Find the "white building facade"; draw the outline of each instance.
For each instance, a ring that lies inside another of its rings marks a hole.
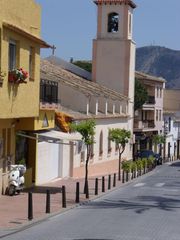
[[[165,89],[164,94],[164,113],[163,117],[164,121],[164,133],[165,139],[164,152],[165,160],[172,160],[179,159],[180,155],[180,90],[170,89]]]
[[[93,42],[93,63],[92,82],[77,75],[77,72],[73,73],[72,69],[67,70],[64,64],[61,66],[60,62],[52,58],[47,61],[42,61],[41,68],[41,81],[49,83],[51,87],[45,86],[47,97],[43,98],[48,102],[43,102],[42,107],[50,104],[57,105],[57,112],[63,112],[72,118],[72,120],[77,122],[90,119],[94,119],[96,123],[95,140],[93,147],[93,153],[89,165],[89,175],[100,175],[118,172],[118,155],[117,146],[112,142],[110,142],[108,137],[110,129],[115,128],[125,129],[131,131],[131,137],[122,156],[122,160],[128,160],[132,159],[133,151],[133,133],[134,95],[135,51],[135,44],[132,39],[133,11],[136,6],[131,0],[98,0],[93,2],[97,5],[98,11],[97,37]],[[65,165],[66,172],[61,173],[63,177],[84,177],[86,150],[80,141],[75,141],[72,145],[70,140],[67,158],[62,160]],[[58,86],[57,101],[48,103],[49,96],[54,90],[53,86]],[[57,170],[57,164],[53,167]],[[52,92],[50,89],[52,86]]]

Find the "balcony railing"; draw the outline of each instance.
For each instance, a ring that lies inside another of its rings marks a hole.
[[[40,99],[40,107],[41,109],[45,108],[50,109],[57,109],[59,106],[61,102],[61,100],[60,99],[56,99],[56,101],[51,101],[53,100],[48,101],[46,98],[46,100],[44,99]]]
[[[147,104],[155,104],[155,96],[148,96],[148,98],[146,102],[144,103]]]
[[[155,127],[155,123],[154,120],[147,120],[145,121],[135,121],[134,124],[134,128],[139,129],[151,129]]]

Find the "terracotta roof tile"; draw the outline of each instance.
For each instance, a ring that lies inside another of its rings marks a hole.
[[[102,97],[116,101],[129,101],[128,97],[125,96],[117,92],[97,83],[84,79],[64,69],[63,69],[59,66],[53,64],[46,60],[41,60],[41,79],[55,81],[53,80],[60,81],[62,85],[63,84],[67,86],[71,87],[79,91],[88,96],[93,96]]]

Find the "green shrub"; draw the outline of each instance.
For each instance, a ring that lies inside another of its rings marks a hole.
[[[145,168],[147,167],[147,162],[148,162],[147,158],[144,158],[140,161],[142,161],[142,165],[144,169]]]
[[[152,166],[155,160],[156,159],[152,156],[150,156],[147,160],[147,165],[148,167]]]
[[[141,170],[143,167],[142,161],[143,160],[139,159],[136,161],[137,169],[137,170]]]
[[[136,171],[137,169],[137,165],[135,161],[134,160],[131,164],[131,171]]]
[[[131,170],[131,166],[132,162],[130,161],[123,161],[122,164],[122,168],[124,171],[129,173]]]

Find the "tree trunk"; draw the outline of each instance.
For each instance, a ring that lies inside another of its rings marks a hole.
[[[119,150],[119,160],[118,173],[118,180],[121,181],[121,154]]]
[[[91,146],[87,145],[87,155],[85,167],[85,177],[84,190],[84,194],[88,194],[89,196],[88,192],[89,194],[88,180],[88,166],[90,154],[90,147]]]
[[[120,145],[119,147],[119,160],[118,173],[118,180],[121,181],[121,159],[122,153],[123,153],[125,149],[125,145],[122,146],[122,152],[121,149]]]

